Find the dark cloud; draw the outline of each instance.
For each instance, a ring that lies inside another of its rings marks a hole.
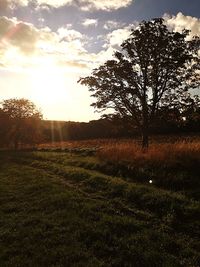
[[[28,24],[21,22],[17,22],[17,23],[13,20],[6,17],[1,17],[0,20],[0,39],[5,45],[8,44],[19,48],[23,53],[27,54],[33,53],[35,48],[35,45],[37,41],[38,37],[38,33],[34,27],[30,24]]]
[[[0,12],[3,11],[7,10],[9,5],[8,1],[6,0],[0,0]]]

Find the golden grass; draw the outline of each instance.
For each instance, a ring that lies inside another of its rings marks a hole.
[[[196,159],[200,160],[200,141],[189,142],[185,141],[180,141],[173,143],[159,143],[161,144],[155,143],[151,144],[147,152],[144,153],[141,148],[138,144],[132,142],[128,142],[119,144],[114,144],[108,145],[99,150],[97,154],[100,159],[103,160],[118,162],[124,161],[141,163],[148,162],[162,163],[166,161],[169,163],[174,162],[181,160],[191,160]]]
[[[130,143],[134,143],[134,145],[136,141],[132,141],[125,139],[92,139],[90,140],[71,141],[53,142],[52,142],[40,144],[37,146],[40,150],[42,148],[46,149],[69,148],[67,149],[74,148],[100,148],[109,146],[115,144],[123,144],[128,142]]]
[[[200,162],[200,140],[199,136],[191,136],[187,137],[175,136],[155,136],[151,138],[150,146],[148,152],[143,153],[141,148],[139,139],[135,140],[127,139],[101,139],[87,140],[75,141],[53,142],[42,144],[37,147],[40,149],[42,148],[47,149],[58,149],[85,148],[97,148],[97,156],[102,160],[118,162],[124,161],[141,163],[148,162],[153,162],[162,164],[163,162],[168,161],[168,163],[178,161],[182,159],[186,161],[197,160]]]

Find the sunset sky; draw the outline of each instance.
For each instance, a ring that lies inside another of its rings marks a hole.
[[[87,121],[99,118],[99,114],[95,113],[90,105],[92,101],[87,88],[76,83],[78,79],[91,73],[91,70],[112,57],[114,50],[119,48],[120,43],[129,36],[130,29],[134,27],[142,20],[146,20],[157,17],[164,17],[170,27],[178,31],[186,28],[191,30],[191,35],[200,35],[200,0],[46,0],[35,0],[31,1],[25,0],[0,0],[0,100],[16,97],[19,98],[23,97],[31,100],[41,109],[45,119],[80,121]]]

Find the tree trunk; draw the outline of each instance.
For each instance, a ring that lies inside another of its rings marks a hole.
[[[142,137],[142,149],[144,153],[147,152],[149,145],[149,117],[148,108],[146,92],[146,86],[145,84],[144,93],[142,104],[143,109],[142,112],[142,125],[141,129]]]
[[[143,126],[142,129],[142,148],[143,152],[146,152],[148,150],[149,144],[149,135],[148,124],[147,124]]]
[[[142,148],[144,151],[148,150],[149,144],[149,136],[147,132],[146,131],[142,133]]]

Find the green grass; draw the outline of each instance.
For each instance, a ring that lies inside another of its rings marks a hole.
[[[176,192],[144,183],[139,183],[137,179],[126,179],[122,177],[108,175],[108,169],[102,171],[103,163],[93,157],[80,154],[48,152],[0,152],[0,266],[21,266],[80,266],[87,267],[110,266],[157,267],[174,267],[172,266],[198,267],[200,260],[199,246],[200,224],[198,219],[200,215],[200,208],[199,201],[192,198],[182,192]]]

